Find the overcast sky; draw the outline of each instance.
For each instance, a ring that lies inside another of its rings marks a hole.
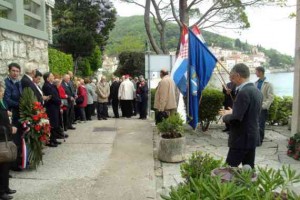
[[[240,33],[234,32],[227,32],[225,35],[234,38],[238,38],[245,43],[246,39],[249,44],[255,45],[259,44],[266,48],[273,48],[283,53],[294,56],[295,46],[295,27],[296,25],[295,18],[291,19],[289,17],[290,13],[296,12],[296,0],[288,0],[288,7],[267,7],[251,9],[247,10],[248,16],[251,26],[250,28],[246,30],[240,31]],[[118,15],[122,16],[143,15],[143,9],[137,6],[131,4],[121,3],[117,0],[113,0],[114,5],[117,9]]]

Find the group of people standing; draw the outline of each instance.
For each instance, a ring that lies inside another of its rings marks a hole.
[[[110,98],[113,110],[114,115],[115,119],[120,117],[119,112],[119,106],[121,109],[122,117],[130,118],[139,114],[139,119],[147,119],[148,97],[148,92],[149,90],[148,85],[143,76],[141,75],[132,79],[131,79],[129,75],[122,75],[121,79],[117,77],[113,77],[112,83],[110,87],[110,91],[111,93]]]

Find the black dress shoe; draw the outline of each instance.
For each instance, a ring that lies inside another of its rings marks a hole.
[[[9,173],[9,178],[13,178],[12,177]]]
[[[1,200],[8,200],[13,199],[13,197],[8,195],[9,194],[3,193],[5,194],[1,194],[0,197]]]
[[[222,130],[222,132],[227,132],[231,130],[228,128],[224,128],[226,129]]]
[[[69,127],[67,128],[73,130],[77,129],[73,126],[71,126]]]
[[[103,120],[107,120],[107,118],[103,118]]]
[[[10,169],[13,171],[22,171],[22,168],[18,167],[14,167]]]
[[[56,141],[54,141],[54,144],[60,145],[61,143],[62,142]]]
[[[55,142],[51,142],[47,144],[46,145],[46,146],[51,147],[57,147],[57,144],[53,143]]]
[[[17,192],[16,190],[9,189],[4,192],[7,194],[13,194]]]

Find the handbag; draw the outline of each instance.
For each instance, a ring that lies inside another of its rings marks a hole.
[[[82,96],[80,96],[75,100],[77,105],[79,105],[83,103],[84,99],[84,97]]]
[[[1,127],[5,136],[5,140],[4,142],[0,142],[0,163],[5,163],[15,161],[17,157],[17,148],[15,144],[11,141],[8,141],[8,137],[6,132],[6,128],[5,127]]]

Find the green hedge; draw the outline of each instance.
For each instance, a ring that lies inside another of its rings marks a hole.
[[[49,61],[49,68],[52,73],[58,75],[62,75],[68,72],[69,71],[73,71],[73,59],[71,55],[70,54],[66,54],[62,52],[55,49],[50,48],[48,49]]]
[[[200,101],[199,114],[199,118],[201,125],[203,131],[206,131],[212,121],[216,120],[216,116],[218,115],[220,109],[222,108],[224,100],[224,95],[221,91],[217,89],[208,88],[204,90],[203,89],[202,96]]]
[[[268,117],[268,123],[272,125],[276,124],[281,125],[286,125],[288,124],[289,116],[293,115],[292,114],[292,110],[293,98],[289,96],[279,97],[280,96],[275,96],[274,100],[270,107]]]

